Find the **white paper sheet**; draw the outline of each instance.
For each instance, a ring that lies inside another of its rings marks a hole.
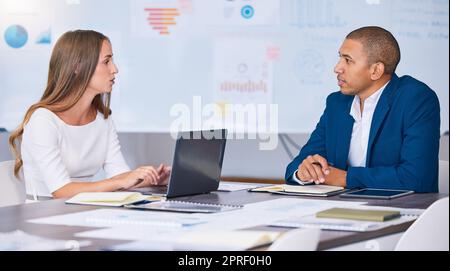
[[[220,182],[219,186],[218,191],[225,191],[230,192],[235,191],[252,189],[258,187],[267,186],[263,184],[239,183],[235,182]]]
[[[51,239],[38,236],[27,233],[20,230],[10,232],[2,233],[0,231],[0,251],[40,251],[73,250],[77,250],[81,247],[90,245],[91,242],[86,240],[81,241],[73,240],[63,240]]]
[[[178,228],[207,222],[203,219],[190,214],[159,212],[154,212],[119,209],[97,209],[93,210],[80,212],[34,219],[27,221],[31,223],[60,225],[77,226],[100,227],[105,227],[128,226],[133,225],[151,227]]]
[[[195,216],[204,219],[208,219],[208,223],[199,224],[194,227],[197,229],[211,230],[218,229],[223,229],[232,230],[253,227],[267,224],[274,221],[294,216],[300,216],[313,214],[319,211],[334,207],[353,207],[366,203],[364,202],[354,202],[336,201],[324,200],[304,199],[283,198],[272,200],[249,204],[245,205],[244,208],[235,211],[212,214],[205,218],[205,215],[201,214],[195,214]]]

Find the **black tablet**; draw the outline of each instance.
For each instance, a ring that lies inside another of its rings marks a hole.
[[[414,191],[408,190],[401,190],[385,189],[381,189],[366,188],[358,190],[357,190],[344,193],[340,195],[340,197],[347,198],[364,198],[385,199],[389,199],[396,198],[414,193]]]

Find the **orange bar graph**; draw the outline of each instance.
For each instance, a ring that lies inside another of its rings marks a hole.
[[[170,33],[168,27],[176,25],[175,16],[181,16],[177,8],[145,8],[144,10],[149,13],[147,19],[148,23],[152,28],[153,30],[158,31],[160,35],[169,35]]]
[[[145,8],[146,11],[178,11],[178,9],[176,8]]]
[[[149,15],[152,16],[178,16],[181,14],[177,12],[176,13],[174,12],[157,12],[159,13],[150,12]]]
[[[159,22],[149,21],[149,24],[152,25],[176,25],[176,23],[174,22]]]

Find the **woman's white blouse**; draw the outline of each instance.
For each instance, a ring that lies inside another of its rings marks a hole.
[[[32,115],[24,130],[21,146],[24,176],[26,183],[27,195],[47,196],[72,181],[79,181],[90,182],[94,176],[103,167],[107,178],[130,170],[123,157],[114,124],[111,118],[105,119],[99,111],[95,120],[85,125],[79,126],[72,126],[67,124],[52,112],[44,108],[39,108]]]

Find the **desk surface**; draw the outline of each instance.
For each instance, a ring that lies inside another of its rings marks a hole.
[[[0,231],[5,232],[19,229],[29,233],[51,238],[69,240],[82,240],[83,238],[74,237],[74,234],[80,232],[93,229],[89,227],[82,227],[38,224],[26,223],[29,219],[89,210],[100,208],[95,206],[73,205],[66,205],[63,199],[35,203],[19,205],[0,208]],[[404,224],[393,226],[375,231],[361,233],[355,232],[327,231],[323,230],[321,236],[318,250],[323,250],[379,237],[404,231],[409,227],[411,223],[404,223]],[[293,197],[269,194],[243,191],[238,191],[234,192],[216,192],[208,194],[177,198],[177,200],[192,200],[198,202],[213,203],[236,204],[245,204],[284,197]],[[449,195],[429,193],[431,194],[414,194],[395,199],[387,200],[366,200],[370,205],[387,206],[405,208],[426,208],[435,201]],[[128,241],[117,240],[88,239],[92,241],[92,245],[82,249],[91,250],[97,250],[115,244],[124,243]],[[361,201],[361,199],[343,199],[335,196],[326,198],[308,197],[297,197],[302,198],[324,200],[332,200]]]

